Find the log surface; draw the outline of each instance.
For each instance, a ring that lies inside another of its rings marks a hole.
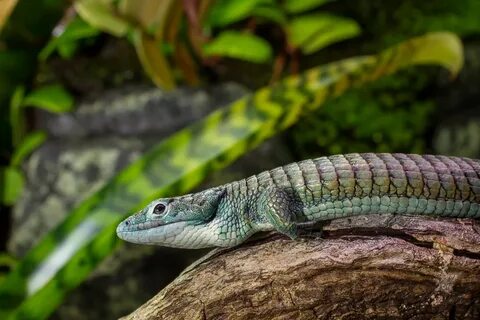
[[[314,233],[307,235],[299,242],[275,236],[252,241],[236,248],[217,251],[204,261],[190,268],[145,304],[124,319],[366,319],[480,319],[480,225],[477,221],[462,219],[435,219],[381,215],[371,215],[333,221],[325,227],[321,239]]]

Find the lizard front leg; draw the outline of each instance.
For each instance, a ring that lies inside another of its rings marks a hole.
[[[270,186],[263,190],[262,190],[257,202],[257,212],[264,215],[266,219],[273,227],[278,232],[286,235],[292,239],[298,239],[298,234],[297,225],[295,220],[295,216],[292,210],[293,206],[293,198],[284,189],[273,186]]]

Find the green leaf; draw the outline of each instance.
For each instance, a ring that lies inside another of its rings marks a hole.
[[[0,252],[0,266],[5,266],[10,268],[14,266],[18,261],[17,259],[8,253],[6,252]]]
[[[13,93],[10,102],[10,124],[12,129],[12,133],[13,145],[16,146],[20,141],[24,133],[25,129],[25,121],[22,115],[21,109],[25,93],[25,88],[22,86],[18,86]]]
[[[140,31],[134,32],[134,44],[136,51],[145,71],[157,86],[166,90],[172,90],[175,86],[175,80],[171,69],[158,41],[151,37]]]
[[[244,19],[252,15],[254,8],[260,4],[265,2],[269,2],[271,1],[259,0],[217,0],[210,9],[206,22],[207,25],[213,27],[222,27]]]
[[[38,147],[45,141],[47,136],[44,132],[37,131],[27,135],[21,143],[15,150],[14,154],[12,155],[11,164],[13,166],[19,166],[24,159],[34,150]]]
[[[214,112],[198,123],[176,133],[158,144],[142,157],[126,168],[99,191],[67,215],[66,220],[53,230],[34,247],[0,285],[0,319],[24,318],[33,319],[44,319],[60,305],[67,292],[80,284],[94,269],[120,243],[115,234],[116,225],[128,215],[140,209],[152,199],[186,193],[201,182],[209,172],[226,166],[267,139],[291,126],[303,116],[320,107],[325,101],[341,94],[350,87],[360,85],[413,64],[439,64],[457,72],[463,60],[461,42],[455,35],[448,33],[439,33],[423,36],[401,44],[376,55],[356,57],[311,69],[300,75],[289,77],[270,87],[263,88],[223,109]],[[67,246],[70,250],[65,254]]]
[[[98,29],[87,23],[79,17],[75,17],[70,23],[68,23],[62,33],[52,38],[46,46],[42,50],[39,54],[39,59],[44,62],[53,52],[58,51],[60,55],[64,58],[70,58],[73,54],[77,46],[78,41],[82,39],[92,38],[97,36],[101,33]]]
[[[262,63],[266,62],[272,58],[272,49],[267,41],[254,35],[247,33],[242,33],[234,31],[224,31],[216,38],[204,46],[203,50],[205,55],[210,56],[214,55],[240,59],[257,63]]]
[[[292,14],[296,14],[316,8],[328,2],[330,2],[333,0],[285,0],[284,3],[284,7],[287,12]]]
[[[287,27],[289,41],[292,45],[301,49],[303,53],[310,54],[334,43],[357,36],[360,32],[360,27],[354,20],[346,18],[324,14],[313,14],[301,16],[292,20]]]
[[[78,0],[74,2],[75,9],[82,18],[94,27],[119,37],[127,34],[127,32],[133,28],[127,20],[120,17],[115,14],[115,9],[113,5],[113,1],[107,0]]]
[[[30,106],[35,107],[49,111],[55,113],[60,113],[67,112],[72,110],[74,101],[72,96],[60,85],[47,85],[39,88],[33,91],[24,98],[23,102],[23,106]]]
[[[4,279],[6,271],[9,270],[13,269],[13,267],[17,264],[18,260],[9,254],[5,252],[0,252],[0,284],[3,279]]]
[[[9,206],[14,204],[20,195],[23,190],[24,183],[24,179],[22,173],[17,168],[13,167],[0,167],[0,182],[4,185],[0,185],[0,202],[4,204]]]
[[[453,77],[457,76],[464,64],[464,58],[462,42],[457,36],[452,36],[452,33],[446,32],[432,32],[423,37],[414,38],[410,42],[415,54],[410,54],[410,48],[407,46],[399,47],[398,52],[396,53],[408,58],[403,61],[404,65],[413,63],[418,64],[438,64],[449,70],[452,76]],[[425,45],[426,42],[430,45]]]
[[[287,22],[287,18],[284,13],[281,9],[280,7],[273,5],[269,6],[260,6],[256,7],[252,10],[252,14],[253,16],[262,18],[268,21],[271,21],[278,24],[282,25],[286,23]]]

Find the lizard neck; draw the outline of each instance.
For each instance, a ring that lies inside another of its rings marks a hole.
[[[272,231],[274,228],[267,220],[263,214],[257,210],[257,194],[252,194],[248,195],[237,192],[228,192],[226,196],[220,201],[215,218],[209,223],[216,226],[216,233],[218,237],[217,241],[219,246],[230,246],[238,244],[242,242],[256,232],[261,231]]]

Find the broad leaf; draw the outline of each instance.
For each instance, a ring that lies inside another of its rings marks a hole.
[[[74,2],[75,8],[79,15],[86,21],[93,26],[99,29],[117,36],[125,36],[132,27],[127,20],[116,15],[112,0],[78,0]]]
[[[233,31],[224,31],[216,38],[204,46],[203,51],[206,56],[222,56],[240,59],[252,62],[259,63],[266,62],[272,58],[272,50],[269,43],[265,40],[252,34]]]
[[[24,97],[25,93],[25,88],[22,86],[18,86],[14,91],[11,97],[10,102],[10,125],[12,129],[12,133],[13,145],[15,146],[19,144],[24,134],[25,128],[25,120],[21,110]]]
[[[252,10],[252,14],[253,16],[262,18],[268,21],[271,21],[280,25],[282,25],[286,23],[287,22],[287,18],[281,8],[275,5],[267,5],[263,6],[260,6],[256,7]]]
[[[181,13],[181,3],[174,0],[153,1],[147,0],[121,0],[118,4],[118,8],[121,14],[130,20],[134,20],[136,29],[133,34],[133,42],[138,56],[146,73],[157,86],[167,90],[172,90],[175,86],[175,79],[169,61],[167,60],[165,47],[170,48],[171,43],[166,43],[165,39],[169,30],[176,30],[179,26],[181,20],[173,21],[170,18],[178,15],[175,13]]]
[[[463,47],[461,41],[458,37],[446,32],[439,32],[435,33],[430,33],[428,38],[430,45],[424,45],[422,37],[415,38],[410,41],[411,46],[416,49],[412,58],[416,64],[438,64],[443,66],[449,70],[452,76],[452,78],[457,76],[461,69],[464,62]],[[397,54],[407,56],[410,54],[410,50],[408,46],[400,46]]]
[[[18,168],[13,167],[0,167],[0,183],[3,183],[0,186],[0,203],[7,205],[13,205],[21,194],[23,190],[24,184],[24,179],[22,174]]]
[[[66,112],[72,110],[74,101],[72,96],[60,85],[50,85],[41,87],[33,91],[24,98],[23,103],[22,101],[23,106],[30,106],[39,108],[55,113],[61,113]]]
[[[328,2],[331,2],[333,0],[285,0],[284,3],[284,7],[287,12],[294,14],[300,13],[306,11],[311,10],[324,4]]]
[[[71,22],[66,25],[64,30],[59,34],[54,36],[49,42],[42,50],[39,55],[39,59],[43,61],[47,59],[56,49],[63,58],[69,58],[72,56],[76,49],[78,41],[82,39],[91,38],[95,37],[100,34],[99,30],[78,17],[75,17]]]
[[[160,46],[159,41],[149,36],[142,32],[136,31],[134,38],[134,43],[136,51],[145,71],[156,85],[164,89],[169,90],[173,89],[175,86],[175,81],[167,60]]]
[[[160,1],[142,0],[120,0],[118,4],[118,10],[122,15],[134,21],[141,26],[141,29],[145,32],[149,33],[151,30],[153,35],[157,30],[161,30],[162,35],[165,31],[164,28],[172,6],[175,5],[175,0],[164,0]]]
[[[225,26],[244,19],[251,15],[256,6],[257,6],[263,2],[267,2],[264,0],[217,0],[213,5],[209,11],[207,19],[206,24],[213,27],[220,27]]]
[[[288,24],[287,29],[289,42],[295,47],[299,47],[304,54],[310,54],[323,48],[329,45],[355,36],[360,33],[360,27],[354,20],[346,18],[324,14],[314,14],[310,15],[305,15],[294,19]]]
[[[24,159],[34,150],[40,146],[46,139],[47,136],[45,132],[37,131],[32,133],[31,133],[25,137],[21,143],[17,146],[11,159],[11,166],[19,166]]]
[[[461,43],[457,37],[447,32],[426,35],[399,45],[376,55],[352,58],[312,69],[298,76],[292,76],[270,87],[263,88],[208,116],[197,124],[180,131],[161,142],[141,158],[126,168],[97,193],[85,201],[68,215],[65,221],[51,232],[36,246],[27,255],[0,285],[0,319],[44,319],[60,304],[67,292],[80,284],[103,258],[107,257],[119,242],[114,233],[117,223],[155,198],[181,194],[187,192],[200,183],[210,171],[224,167],[262,142],[295,123],[300,117],[321,106],[326,100],[339,95],[349,88],[394,72],[403,67],[420,63],[439,64],[457,73],[463,62]]]

